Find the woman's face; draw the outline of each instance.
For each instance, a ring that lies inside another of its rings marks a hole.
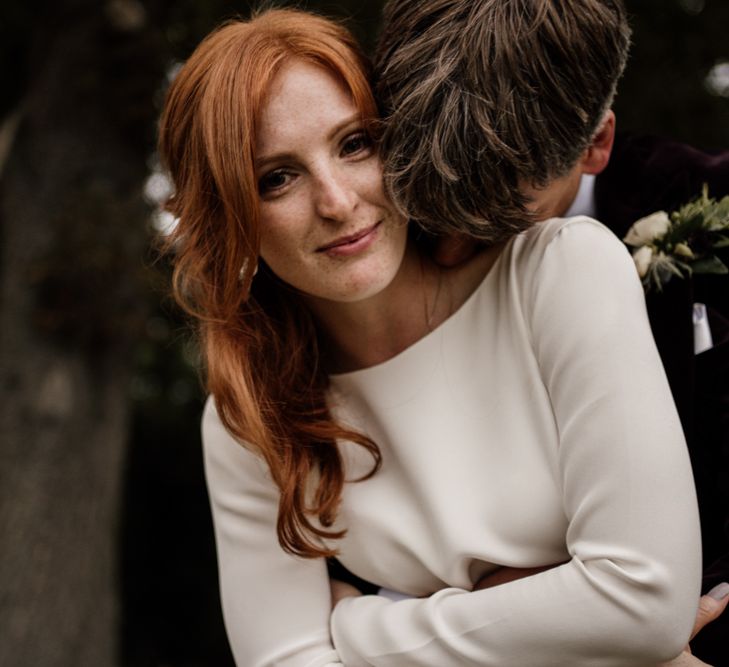
[[[261,227],[261,257],[279,278],[308,295],[329,301],[354,302],[376,294],[391,282],[402,261],[407,235],[406,224],[395,212],[383,189],[381,165],[375,149],[361,121],[359,111],[342,85],[326,70],[301,60],[292,60],[278,73],[273,82],[260,116],[256,138],[255,161],[260,201]]]

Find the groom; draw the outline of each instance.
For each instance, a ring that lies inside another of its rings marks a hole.
[[[384,24],[375,59],[376,92],[385,122],[382,144],[387,186],[400,206],[433,235],[451,238],[439,248],[442,255],[461,244],[464,237],[495,244],[541,218],[586,214],[601,220],[622,238],[634,220],[658,210],[670,211],[700,194],[704,182],[714,198],[729,194],[729,152],[708,154],[663,139],[615,136],[615,116],[610,107],[629,52],[630,30],[621,0],[582,0],[568,5],[557,0],[388,0],[384,10]],[[729,577],[729,283],[724,276],[698,276],[670,281],[662,293],[648,295],[647,304],[652,327],[687,438],[697,485],[704,543],[705,589]],[[696,301],[706,305],[714,346],[700,355],[694,355],[692,312]],[[696,645],[706,644],[729,626],[729,616],[699,634]],[[729,650],[722,646],[719,653],[705,652],[720,665],[726,663]]]

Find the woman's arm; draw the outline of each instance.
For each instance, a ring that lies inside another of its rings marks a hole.
[[[295,558],[283,552],[278,542],[276,528],[278,492],[263,461],[233,440],[223,427],[215,409],[214,400],[209,399],[204,412],[202,427],[206,474],[214,522],[222,605],[227,633],[237,665],[243,667],[343,667],[330,641],[329,628],[331,601],[325,561]]]
[[[722,583],[700,598],[693,629],[690,636],[691,641],[708,624],[716,619],[724,612],[729,601],[729,584]],[[529,568],[502,567],[493,572],[486,575],[477,582],[473,590],[482,590],[537,574],[562,564],[558,563],[554,565]],[[351,584],[330,578],[330,583],[333,607],[341,600],[347,597],[356,597],[363,595],[361,591]],[[690,646],[688,644],[678,657],[668,662],[662,663],[658,667],[684,667],[705,665],[707,664],[692,655]],[[412,597],[402,595],[403,598]]]
[[[332,637],[346,667],[366,666],[521,665],[651,665],[677,656],[688,639],[699,593],[700,563],[698,521],[692,476],[681,429],[647,321],[641,285],[626,249],[609,231],[594,221],[544,222],[513,252],[523,252],[511,289],[518,289],[540,376],[549,395],[561,444],[553,457],[569,527],[565,538],[571,561],[548,571],[482,591],[442,590],[427,599],[392,602],[373,596],[343,599],[332,613]]]
[[[729,584],[722,583],[700,598],[692,631],[690,637],[690,642],[707,625],[718,618],[725,610],[729,601]],[[503,567],[485,576],[477,582],[473,590],[481,590],[533,575],[556,566],[546,566],[535,568],[525,568]],[[699,667],[707,664],[692,655],[691,647],[687,644],[682,653],[671,661],[662,663],[657,667],[689,667],[693,665]],[[350,585],[332,581],[333,602],[335,602],[335,592],[337,600],[347,596],[358,595],[359,591]]]

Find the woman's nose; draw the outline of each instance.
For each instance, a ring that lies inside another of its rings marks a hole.
[[[348,217],[357,207],[358,198],[355,188],[343,174],[331,171],[319,177],[317,185],[316,202],[317,213],[324,218],[339,221],[345,221]]]

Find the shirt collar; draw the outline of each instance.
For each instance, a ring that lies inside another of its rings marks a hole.
[[[595,174],[582,174],[578,191],[572,203],[563,217],[572,217],[578,215],[583,215],[595,218],[596,214],[595,191]]]

